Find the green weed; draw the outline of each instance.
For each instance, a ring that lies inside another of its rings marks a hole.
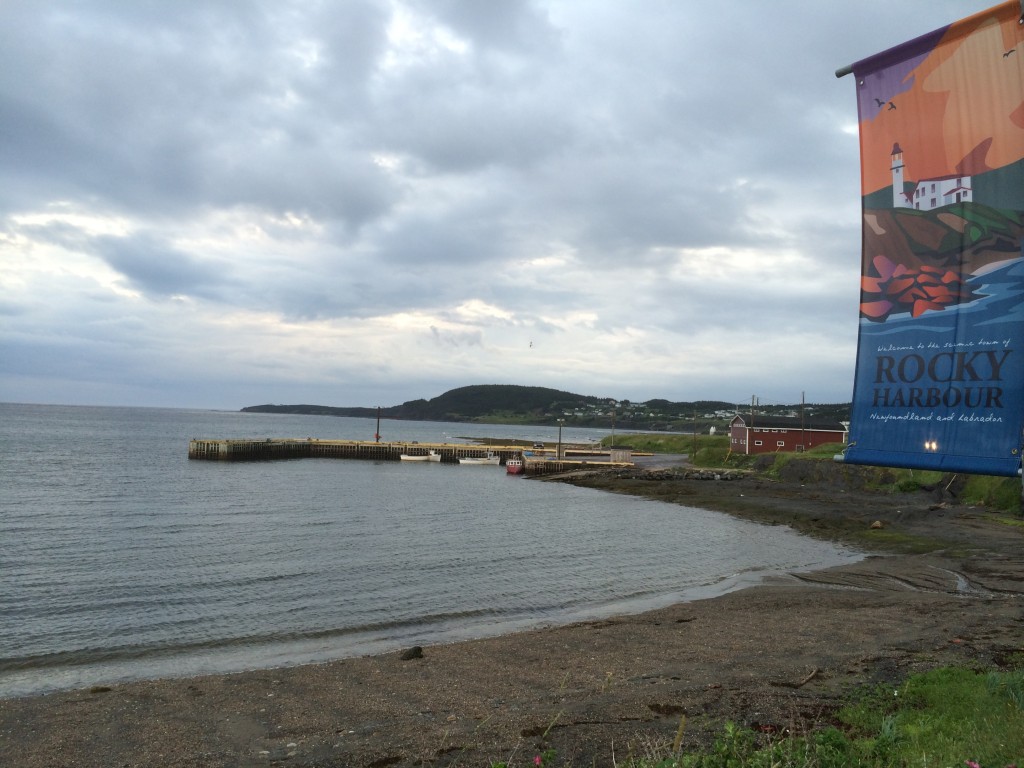
[[[862,690],[837,715],[837,725],[803,736],[766,736],[729,722],[708,751],[627,761],[622,768],[908,768],[915,766],[940,768],[967,765],[976,768],[1000,768],[1018,765],[1024,761],[1024,670],[983,673],[961,668],[945,668],[913,677],[899,687],[883,686]]]

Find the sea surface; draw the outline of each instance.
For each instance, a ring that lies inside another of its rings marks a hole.
[[[377,424],[369,419],[192,410],[0,404],[0,698],[123,681],[284,666],[452,641],[644,610],[722,593],[777,573],[818,569],[858,560],[862,553],[713,512],[506,475],[503,467],[324,459],[247,463],[188,461],[190,438],[308,437],[372,440]],[[384,421],[380,426],[384,441],[465,442],[479,436],[556,441],[558,428]],[[564,428],[563,442],[590,442],[607,434],[601,430]]]

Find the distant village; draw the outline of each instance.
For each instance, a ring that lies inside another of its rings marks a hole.
[[[599,402],[575,405],[561,411],[561,417],[577,419],[607,418],[613,413],[620,420],[685,422],[689,424],[696,418],[704,422],[728,422],[739,413],[760,413],[766,416],[796,418],[801,417],[801,407],[797,405],[764,405],[756,403],[737,404],[732,408],[717,407],[712,410],[693,408],[687,409],[687,404],[656,400],[637,403],[626,400],[605,399]],[[803,406],[803,417],[821,417],[839,421],[848,421],[850,404],[815,405]]]
[[[649,429],[717,434],[728,436],[731,451],[741,454],[753,454],[783,452],[803,452],[825,444],[846,444],[848,435],[850,405],[760,405],[755,398],[745,409],[739,404],[731,408],[717,402],[710,408],[700,409],[691,406],[690,413],[686,413],[685,404],[656,400],[638,403],[608,399],[562,409],[560,420],[579,425],[611,421],[613,428],[617,425],[624,429]]]

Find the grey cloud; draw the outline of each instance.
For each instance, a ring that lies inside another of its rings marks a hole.
[[[276,179],[281,193],[275,206],[264,196],[253,197],[277,210],[289,208],[284,199],[312,175],[312,192],[331,202],[343,197],[334,189],[323,189],[332,170],[364,186],[373,186],[365,173],[321,161],[344,147],[336,130],[337,121],[358,109],[365,78],[374,64],[386,18],[373,3],[351,4],[346,15],[337,14],[324,29],[292,7],[276,7],[273,13],[263,13],[260,6],[174,5],[177,11],[100,6],[87,23],[75,22],[52,8],[9,29],[7,57],[20,64],[0,75],[0,111],[20,119],[7,121],[10,141],[4,142],[5,152],[37,168],[54,165],[54,175],[76,182],[80,192],[100,193],[127,209],[156,204],[195,207],[207,199],[220,204],[249,203],[253,176],[267,187]],[[292,155],[318,140],[321,160],[291,165]],[[333,93],[334,114],[324,114],[320,96]],[[351,216],[357,223],[366,215],[365,204],[356,201]],[[310,86],[314,73],[329,69],[318,89]],[[321,212],[346,214],[348,207],[328,204]]]
[[[403,190],[366,157],[357,157],[332,148],[328,141],[318,141],[307,146],[272,147],[265,150],[253,145],[225,148],[231,157],[220,156],[205,181],[208,190],[204,196],[209,203],[225,207],[248,205],[280,215],[286,213],[307,214],[319,221],[337,220],[345,225],[337,234],[349,237],[362,226],[385,215],[402,198]]]
[[[556,348],[567,336],[559,322],[573,311],[593,311],[602,334],[640,326],[682,345],[692,328],[740,334],[744,322],[733,309],[735,286],[749,285],[749,276],[700,283],[678,253],[712,249],[798,254],[806,271],[788,276],[780,266],[749,298],[782,344],[812,318],[840,349],[856,337],[855,296],[859,259],[857,138],[841,131],[856,121],[852,84],[832,77],[835,68],[958,18],[960,0],[869,1],[859,7],[807,2],[704,4],[651,0],[640,5],[584,0],[485,3],[474,0],[356,0],[328,5],[299,1],[123,2],[116,0],[48,3],[8,0],[0,10],[0,248],[34,248],[33,257],[58,259],[61,251],[98,256],[144,296],[130,305],[98,282],[32,275],[31,289],[57,293],[68,306],[103,304],[110,317],[84,326],[82,349],[105,366],[143,370],[136,358],[103,356],[122,317],[137,317],[139,337],[163,321],[169,295],[193,296],[200,325],[203,312],[277,313],[288,321],[336,320],[358,330],[363,319],[415,311],[461,327],[450,333],[434,322],[436,344],[470,350],[489,367],[487,331],[468,327],[453,310],[471,299],[495,304]],[[99,238],[59,217],[44,226],[19,223],[11,215],[55,210],[124,221],[131,236]],[[411,32],[456,40],[454,50],[390,38],[395,11],[415,25]],[[10,299],[20,329],[57,324],[24,297]],[[414,384],[394,402],[423,395],[415,361],[389,361],[387,375]],[[531,260],[556,254],[577,260],[536,280],[523,271]],[[424,383],[439,393],[472,377],[453,354],[452,368]],[[672,381],[664,372],[623,370],[616,387],[652,381]],[[545,367],[515,370],[525,383],[554,375]],[[821,371],[834,387],[852,374],[852,358],[844,371]],[[720,388],[734,383],[693,378],[686,386]],[[63,351],[47,345],[39,357]]]
[[[527,0],[508,0],[499,4],[478,3],[473,0],[414,0],[410,4],[423,13],[434,17],[462,36],[466,37],[485,50],[491,49],[520,55],[541,53],[557,45],[560,34],[552,24],[549,15],[541,4]]]
[[[114,269],[126,277],[131,285],[152,296],[165,297],[176,295],[198,296],[217,299],[226,280],[214,266],[146,235],[129,237],[97,237],[91,242],[97,254]]]
[[[48,243],[73,252],[95,256],[126,278],[129,285],[153,297],[184,295],[222,300],[226,287],[233,285],[233,280],[211,262],[174,247],[154,235],[142,234],[128,236],[90,235],[72,224],[57,222],[40,225],[25,225],[18,228],[18,233],[32,238],[39,243]]]
[[[482,345],[482,334],[478,331],[466,331],[454,333],[450,331],[441,330],[435,326],[431,326],[430,329],[431,338],[436,345],[443,347],[457,347],[474,346],[478,347]]]
[[[8,301],[0,298],[0,316],[15,317],[27,315],[32,309],[23,302]]]

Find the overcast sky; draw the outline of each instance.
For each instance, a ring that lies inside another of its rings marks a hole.
[[[850,401],[856,349],[860,250],[858,120],[852,76],[836,80],[834,70],[993,5],[962,0],[797,0],[706,2],[695,0],[395,0],[293,1],[4,0],[0,5],[0,401],[222,408],[268,403],[386,406],[472,384],[533,384],[606,398],[784,403]]]

